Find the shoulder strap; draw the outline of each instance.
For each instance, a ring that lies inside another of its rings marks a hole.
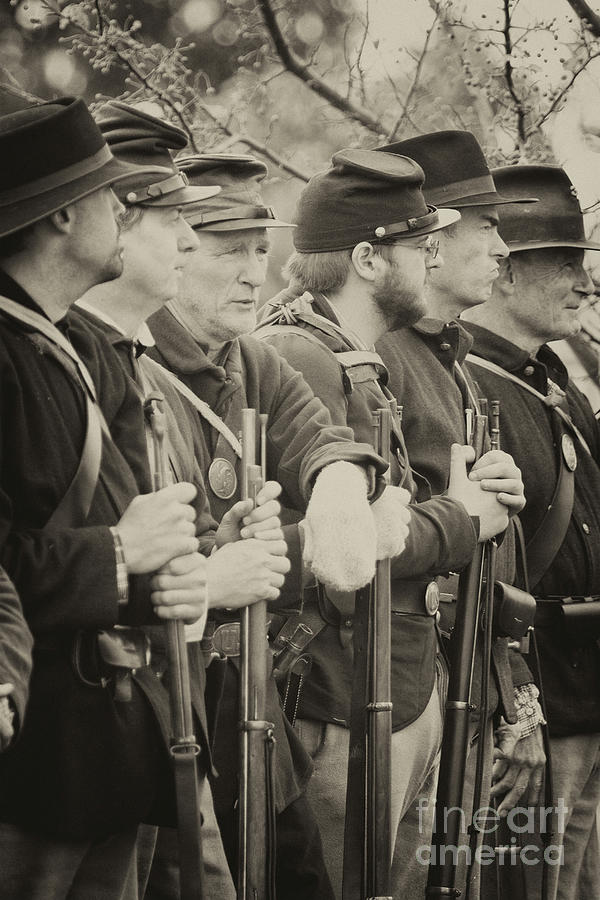
[[[172,372],[154,360],[149,357],[145,357],[148,363],[163,375],[173,386],[196,410],[200,415],[208,421],[210,425],[222,435],[241,460],[242,450],[240,442],[226,424],[211,408],[208,403],[202,400]]]
[[[545,405],[554,410],[557,414],[569,428],[577,438],[583,449],[591,456],[592,454],[588,444],[584,436],[572,420],[569,414],[558,406],[550,405],[547,401],[547,397],[525,382],[516,376],[488,360],[477,356],[473,354],[467,354],[466,361],[486,369],[515,384],[539,399]]]
[[[97,403],[95,388],[90,373],[72,345],[59,330],[51,322],[35,312],[24,307],[0,295],[0,310],[10,318],[28,326],[36,333],[44,336],[55,350],[54,357],[71,377],[75,376],[83,389],[86,405],[86,433],[78,467],[66,492],[44,527],[47,531],[71,527],[76,523],[85,521],[89,512],[99,476],[102,452],[102,431],[110,436],[109,430],[102,413]],[[74,364],[69,366],[63,354]]]
[[[537,586],[550,567],[564,540],[571,518],[574,500],[575,480],[574,471],[567,466],[561,448],[561,438],[566,426],[574,433],[584,450],[591,455],[587,442],[566,411],[557,406],[549,406],[543,394],[500,366],[469,353],[466,358],[468,362],[482,367],[515,384],[539,399],[546,406],[556,412],[558,419],[552,418],[552,426],[559,457],[558,476],[551,502],[540,524],[526,546],[528,580],[532,590]]]
[[[351,394],[356,384],[371,382],[381,394],[383,406],[395,407],[396,401],[387,387],[388,373],[387,368],[378,353],[357,347],[353,340],[336,324],[323,316],[304,309],[304,304],[296,308],[282,307],[263,321],[253,332],[253,336],[260,340],[274,334],[296,334],[321,347],[326,346],[315,334],[296,323],[301,322],[312,326],[331,337],[342,340],[349,349],[338,351],[328,348],[335,356],[341,368],[343,386],[346,394]],[[398,416],[396,413],[392,418],[392,433],[398,449],[404,461],[402,485],[409,469],[408,456]]]
[[[533,590],[537,586],[552,564],[565,538],[573,511],[575,484],[575,473],[566,464],[561,449],[561,437],[565,430],[560,423],[555,420],[556,424],[555,430],[555,439],[559,456],[559,471],[552,499],[538,528],[526,545],[528,579]]]

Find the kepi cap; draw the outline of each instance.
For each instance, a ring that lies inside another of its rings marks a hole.
[[[380,151],[411,157],[421,166],[425,175],[425,194],[427,201],[439,207],[469,207],[528,202],[534,202],[534,198],[523,198],[503,195],[498,192],[481,147],[473,134],[467,131],[449,130],[426,134],[377,148]]]
[[[118,198],[128,205],[153,206],[182,206],[214,196],[221,190],[217,184],[206,187],[190,187],[185,175],[179,171],[173,159],[171,151],[178,152],[187,146],[187,136],[183,130],[138,108],[119,101],[109,101],[96,112],[95,117],[99,127],[116,158],[137,167],[137,173],[118,185]]]
[[[3,162],[0,168],[0,236],[11,234],[102,188],[117,183],[140,169],[116,160],[82,98],[65,97],[14,112],[0,118],[0,157]]]
[[[586,239],[583,216],[576,192],[566,172],[560,167],[545,165],[516,165],[493,169],[494,180],[500,189],[509,191],[513,194],[525,196],[533,192],[540,198],[537,204],[525,204],[503,209],[500,216],[499,233],[512,252],[558,247],[569,247],[600,251],[600,244]]]
[[[184,213],[186,220],[195,229],[205,231],[222,231],[245,230],[253,228],[294,227],[289,223],[277,219],[273,208],[265,206],[261,195],[260,184],[268,173],[267,165],[250,155],[212,154],[207,153],[178,158],[177,166],[188,178],[191,185],[204,187],[216,184],[221,185],[222,189],[220,194],[206,202],[187,208]]]
[[[352,248],[361,241],[376,242],[390,238],[399,239],[429,234],[460,220],[460,212],[451,209],[439,210],[426,203],[422,190],[424,175],[420,166],[413,160],[404,156],[361,149],[344,149],[333,155],[331,168],[312,177],[300,196],[296,214],[297,229],[294,235],[294,245],[299,252],[326,252]]]

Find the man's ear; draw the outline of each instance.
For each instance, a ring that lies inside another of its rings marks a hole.
[[[500,260],[499,276],[496,285],[499,290],[505,294],[510,295],[514,294],[516,281],[513,263],[511,261],[510,257],[507,257]]]
[[[70,234],[72,230],[74,222],[74,212],[73,205],[71,204],[55,212],[50,214],[46,220],[49,226],[64,234]]]
[[[381,265],[383,261],[382,257],[376,253],[372,245],[366,241],[362,241],[353,248],[351,256],[352,265],[357,275],[367,281],[374,281]]]

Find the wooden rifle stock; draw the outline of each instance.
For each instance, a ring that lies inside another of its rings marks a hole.
[[[463,803],[464,784],[469,742],[469,718],[477,632],[480,619],[482,591],[486,553],[484,543],[478,543],[472,560],[460,576],[457,595],[455,625],[451,646],[449,679],[444,724],[432,843],[432,857],[429,867],[426,897],[458,897],[462,891],[455,889],[456,870],[462,822],[464,818]],[[482,455],[487,424],[487,416],[474,415],[473,443],[477,460]],[[467,433],[470,427],[471,417],[467,415]],[[442,847],[445,851],[442,859]]]
[[[240,648],[240,763],[238,900],[274,900],[274,823],[272,757],[274,750],[273,723],[265,721],[267,682],[267,600],[243,608],[241,615]],[[255,499],[265,479],[265,420],[261,415],[261,465],[256,465],[256,410],[245,408],[242,412],[242,499]]]
[[[343,900],[391,900],[391,753],[392,711],[390,677],[391,657],[391,614],[390,559],[377,562],[376,574],[372,584],[357,593],[354,642],[355,652],[355,671],[353,681],[352,713],[344,848]],[[374,414],[375,449],[389,464],[391,440],[391,410],[385,407]],[[363,633],[366,639],[363,647]]]
[[[196,758],[201,752],[194,733],[189,664],[183,620],[168,620],[165,624],[171,719],[171,732],[170,751],[173,762],[178,824],[180,886],[180,900],[200,900],[204,899],[201,832],[200,793]],[[165,431],[162,394],[153,391],[146,399],[146,412],[151,431],[154,458],[153,465],[153,487],[156,492],[167,485],[167,456],[165,448]]]

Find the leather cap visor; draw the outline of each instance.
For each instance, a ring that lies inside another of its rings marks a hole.
[[[459,220],[461,214],[455,210],[440,211],[426,203],[422,190],[424,175],[419,165],[407,157],[361,149],[346,149],[334,154],[331,169],[313,176],[301,194],[296,213],[297,229],[294,235],[294,245],[299,252],[324,252],[351,249],[362,241],[398,239],[424,235],[437,231]]]
[[[193,204],[220,193],[220,186],[191,187],[187,178],[176,167],[172,153],[186,148],[188,137],[182,129],[137,107],[118,101],[108,101],[96,112],[95,118],[112,152],[117,159],[132,166],[132,177],[119,183],[117,193],[122,202],[132,205],[170,207]]]
[[[207,187],[219,183],[222,189],[220,194],[203,203],[185,210],[185,218],[194,229],[215,232],[246,230],[254,228],[291,228],[295,226],[276,218],[273,208],[265,206],[261,195],[260,184],[268,173],[266,165],[250,155],[220,154],[199,154],[177,159],[178,168],[189,178],[191,185]]]

